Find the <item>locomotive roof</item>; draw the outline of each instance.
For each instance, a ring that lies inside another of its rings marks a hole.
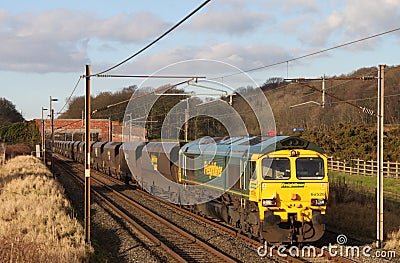
[[[239,137],[235,137],[213,138],[209,137],[201,138],[186,144],[182,147],[182,152],[197,154],[200,152],[213,154],[215,152],[219,155],[242,156],[245,154],[264,154],[275,151],[287,149],[304,149],[313,150],[323,154],[326,153],[320,147],[313,143],[301,138],[293,136],[243,136]]]

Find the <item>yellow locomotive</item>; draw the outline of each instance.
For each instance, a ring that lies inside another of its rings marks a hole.
[[[186,144],[181,149],[179,153],[179,160],[178,181],[183,184],[194,185],[200,185],[218,190],[222,193],[218,198],[195,206],[194,210],[202,214],[217,217],[223,220],[242,231],[260,239],[275,243],[298,242],[310,242],[318,240],[324,233],[326,207],[329,194],[329,186],[327,172],[327,159],[322,149],[315,144],[298,137],[278,136],[254,136],[252,137],[240,137],[200,139]],[[206,147],[209,143],[214,147]]]

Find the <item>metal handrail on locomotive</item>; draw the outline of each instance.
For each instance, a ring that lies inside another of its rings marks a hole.
[[[220,186],[221,195],[214,200],[201,204],[190,206],[191,210],[203,215],[215,217],[256,238],[272,243],[312,242],[321,238],[325,231],[326,217],[326,209],[329,193],[329,185],[327,173],[327,158],[323,150],[315,144],[299,137],[287,136],[240,136],[242,137],[202,138],[185,144],[158,142],[134,142],[126,143],[106,142],[91,144],[91,166],[128,183],[134,179],[146,177],[149,165],[144,163],[144,156],[151,161],[150,166],[171,181],[181,184],[207,186],[210,181],[216,179],[222,182]],[[56,142],[57,152],[81,162],[80,146],[79,142]],[[209,143],[213,143],[212,153],[206,150]],[[134,163],[134,170],[126,161]],[[234,177],[235,181],[229,185]]]

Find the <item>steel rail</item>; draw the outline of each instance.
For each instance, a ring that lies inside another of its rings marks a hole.
[[[159,202],[165,205],[174,210],[178,211],[196,219],[224,232],[225,233],[242,240],[254,247],[256,249],[263,245],[261,242],[240,233],[235,229],[210,219],[205,218],[190,211],[186,209],[157,198],[151,194],[143,190],[137,188],[136,191],[141,194],[149,198],[155,199]],[[300,257],[294,257],[286,253],[279,253],[277,247],[270,250],[274,259],[275,258],[287,262],[295,263],[299,263],[310,262],[308,259]],[[329,254],[326,250],[321,253],[321,249],[316,248],[317,253],[324,255],[319,259],[324,259],[330,262],[349,263],[355,261],[342,257]],[[123,199],[125,199],[127,202],[134,201],[125,195],[115,190],[112,187],[104,186],[109,190],[114,192]],[[105,177],[111,181],[122,185],[123,183],[119,180],[110,176]],[[94,170],[93,173],[104,176],[104,173]],[[230,257],[227,262],[234,262]],[[145,213],[154,213],[147,210],[146,209]],[[193,237],[193,241],[199,242],[197,241],[199,240]],[[162,218],[165,222],[169,222]],[[177,228],[173,224],[172,227]],[[282,254],[286,255],[282,258]],[[136,205],[141,206],[140,203]],[[74,168],[78,170],[80,168]],[[99,179],[93,179],[97,181]],[[185,234],[191,235],[189,234],[185,232]],[[130,185],[130,187],[134,187]]]
[[[211,246],[190,234],[181,229],[177,227],[173,224],[151,211],[136,202],[123,194],[120,193],[99,180],[99,179],[92,177],[92,181],[96,181],[95,182],[111,192],[116,196],[122,200],[126,202],[148,215],[160,222],[164,225],[173,230],[180,235],[211,253],[220,259],[224,262],[236,262],[232,258],[217,250]],[[141,226],[136,222],[128,215],[123,211],[110,202],[107,198],[93,189],[92,188],[91,192],[104,203],[108,206],[114,211],[122,218],[128,221],[128,223],[137,229],[154,243],[162,248],[179,262],[187,262],[186,260],[167,245],[160,240],[151,233]],[[81,173],[83,172],[76,168],[72,167],[72,169],[77,170]],[[77,176],[71,172],[71,176]],[[80,180],[82,180],[79,176]]]
[[[128,222],[132,226],[153,242],[157,246],[162,248],[175,259],[179,262],[188,262],[178,254],[171,249],[165,244],[152,234],[128,216],[121,210],[114,205],[108,200],[100,194],[93,189],[91,189],[91,193],[95,195],[101,203],[105,204],[120,217]],[[63,169],[63,170],[70,175],[77,181],[83,185],[85,180],[71,171]],[[57,162],[56,166],[57,165],[62,168]]]

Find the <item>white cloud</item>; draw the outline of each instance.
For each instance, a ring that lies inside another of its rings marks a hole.
[[[300,16],[292,19],[289,19],[282,23],[281,29],[282,31],[287,34],[293,34],[293,35],[297,34],[300,30],[299,28],[307,22],[308,18],[307,16],[303,15]]]
[[[397,21],[400,15],[400,1],[387,0],[373,1],[350,0],[343,10],[343,18],[347,35],[352,36],[365,36],[366,34],[377,33],[385,30],[394,28],[398,26]]]
[[[343,18],[334,10],[325,20],[317,23],[314,23],[309,32],[299,37],[302,42],[307,43],[313,46],[324,46],[328,43],[331,36],[334,32],[339,30],[342,24]]]
[[[274,0],[276,1],[269,1],[266,3],[270,6],[272,5],[273,8],[282,8],[284,14],[287,15],[295,14],[298,15],[303,15],[307,14],[316,15],[321,11],[321,1],[317,0],[287,0],[283,1],[279,0]]]
[[[132,13],[127,15],[123,14],[120,14],[104,20],[97,20],[96,23],[91,23],[90,29],[89,31],[95,36],[102,39],[125,42],[142,42],[148,39],[148,38],[156,36],[172,25],[162,21],[153,14],[146,12],[142,12],[140,13]]]
[[[243,70],[246,70],[282,61],[290,58],[290,54],[282,48],[276,46],[259,44],[242,46],[237,44],[229,43],[215,43],[207,46],[197,47],[179,47],[148,56],[145,58],[141,58],[119,69],[126,72],[153,72],[174,63],[194,59],[209,59],[221,61],[230,64]],[[184,73],[204,71],[211,72],[215,69],[205,68],[187,68]]]
[[[333,41],[335,44],[342,43],[386,31],[398,27],[396,23],[398,17],[400,17],[400,2],[391,0],[375,1],[351,0],[349,1],[344,1],[341,9],[334,9],[326,16],[318,19],[314,22],[308,31],[298,37],[301,41],[312,46],[325,46]],[[364,44],[363,48],[370,48],[372,47]],[[360,44],[359,48],[363,47]]]
[[[0,40],[5,48],[0,49],[0,56],[2,60],[0,64],[0,70],[43,72],[67,72],[79,70],[84,64],[89,62],[88,46],[101,51],[115,49],[114,44],[146,43],[155,36],[166,30],[171,24],[163,21],[152,13],[145,12],[115,15],[107,18],[99,18],[93,13],[86,13],[74,10],[57,9],[45,11],[40,13],[28,12],[11,15],[5,10],[0,10],[0,21],[4,21],[0,27]],[[214,33],[230,35],[240,35],[253,32],[271,18],[265,13],[242,10],[240,2],[236,3],[226,3],[227,11],[213,11],[202,15],[194,16],[182,32],[191,34],[195,31],[207,34]],[[214,58],[219,59],[226,58],[233,63],[250,63],[246,56],[251,53],[248,47],[242,47],[240,51],[240,46],[225,43],[206,47],[187,47],[177,48],[167,51],[168,61],[176,61],[200,57]],[[160,59],[157,55],[143,58],[145,64],[160,65]]]
[[[169,25],[150,13],[140,13],[120,15],[104,19],[99,18],[92,14],[71,10],[52,10],[40,13],[27,12],[11,15],[3,8],[0,12],[0,40],[2,44],[0,51],[0,70],[40,72],[63,72],[74,71],[89,61],[87,47],[90,39],[98,39],[102,41],[112,41],[122,43],[140,43],[157,34]]]
[[[315,47],[328,47],[397,27],[397,19],[400,15],[400,1],[386,0],[372,2],[360,0],[337,0],[322,4],[319,0],[255,1],[251,4],[238,0],[222,0],[221,4],[211,6],[193,17],[179,29],[179,33],[170,38],[166,45],[172,45],[177,38],[179,46],[154,54],[154,50],[146,57],[140,57],[141,65],[138,69],[143,72],[145,68],[154,69],[181,60],[196,58],[209,58],[223,60],[245,69],[289,59],[290,46],[300,46],[296,43],[283,42],[295,36],[305,45],[297,48],[315,50]],[[102,55],[95,60],[102,60],[106,63],[113,63],[111,56],[125,48],[124,54],[131,54],[133,43],[142,46],[172,25],[151,12],[122,13],[109,17],[99,17],[95,14],[76,10],[57,9],[40,12],[29,12],[13,14],[4,9],[0,9],[0,40],[2,44],[0,51],[0,70],[43,72],[62,72],[81,71],[82,66],[90,61],[89,53]],[[271,46],[269,41],[274,41],[277,46]],[[191,38],[196,39],[203,42],[194,42]],[[279,47],[279,43],[288,48]],[[291,36],[283,36],[282,32]]]
[[[271,17],[268,13],[264,12],[257,12],[238,10],[231,10],[229,11],[209,12],[209,13],[199,16],[194,17],[190,23],[191,24],[187,27],[191,30],[204,32],[211,33],[218,33],[234,35],[241,35],[254,32],[258,28],[267,21],[271,21]]]
[[[9,37],[2,40],[2,48],[0,51],[0,55],[2,59],[0,62],[0,69],[10,71],[45,72],[65,72],[72,71],[88,62],[88,59],[86,55],[86,46],[85,44],[65,42],[61,43],[55,42],[49,42],[45,43],[32,37],[14,38]]]

